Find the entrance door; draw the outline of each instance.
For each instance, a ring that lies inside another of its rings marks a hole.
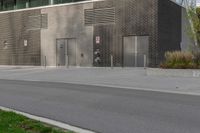
[[[56,49],[57,53],[57,66],[76,66],[76,39],[57,39]]]
[[[135,36],[127,36],[129,37],[124,37],[123,48],[123,61],[124,67],[134,67],[136,65],[136,61],[135,57],[136,53],[136,40]]]
[[[144,67],[148,65],[148,51],[149,37],[147,36],[128,36],[123,38],[123,63],[124,67]]]
[[[57,42],[56,47],[57,55],[56,59],[57,63],[57,66],[65,66],[66,65],[65,56],[65,40],[63,39],[58,39]]]
[[[138,36],[137,39],[137,67],[147,67],[148,65],[148,61],[149,45],[149,37],[147,36]]]
[[[68,65],[71,66],[76,66],[77,65],[76,60],[76,39],[67,39],[67,49],[68,61]]]

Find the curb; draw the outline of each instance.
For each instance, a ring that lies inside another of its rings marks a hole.
[[[200,70],[198,69],[168,69],[152,68],[148,68],[146,71],[147,75],[150,76],[158,76],[173,77],[177,77],[192,78],[200,78]]]
[[[51,81],[47,81],[43,80],[45,81],[37,80],[21,80],[5,79],[0,79],[1,80],[19,81],[20,83],[20,81],[25,82],[36,82],[51,83],[55,83],[68,84],[77,85],[90,86],[103,87],[112,88],[116,88],[126,90],[144,91],[150,92],[165,93],[172,94],[187,95],[196,96],[200,96],[200,92],[191,92],[187,91],[175,90],[164,90],[148,88],[137,87],[133,86],[134,87],[128,86],[130,87],[126,86],[114,85],[103,84],[87,83],[73,82],[69,82],[53,81],[55,82]]]
[[[64,129],[76,132],[77,133],[95,133],[95,132],[80,128],[73,126],[60,122],[46,118],[33,115],[19,111],[9,108],[0,106],[0,110],[6,111],[9,112],[13,112],[17,114],[22,115],[28,118],[38,121],[54,126]]]

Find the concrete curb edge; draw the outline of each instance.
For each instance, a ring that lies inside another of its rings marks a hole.
[[[73,126],[60,122],[46,118],[33,115],[19,111],[9,108],[1,106],[0,105],[0,110],[11,112],[13,112],[17,114],[22,115],[28,118],[38,121],[54,126],[64,129],[76,132],[77,133],[95,133],[95,132],[84,129],[77,127]]]

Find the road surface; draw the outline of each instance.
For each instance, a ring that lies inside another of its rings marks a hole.
[[[102,133],[200,133],[200,96],[172,94],[157,92],[133,90],[130,90],[115,88],[92,86],[70,84],[64,83],[36,82],[26,81],[22,81],[0,80],[0,106],[3,106],[35,115],[45,117],[79,127]]]

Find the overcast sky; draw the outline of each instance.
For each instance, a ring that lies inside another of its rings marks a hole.
[[[200,6],[200,0],[196,0],[197,2],[197,6]]]

